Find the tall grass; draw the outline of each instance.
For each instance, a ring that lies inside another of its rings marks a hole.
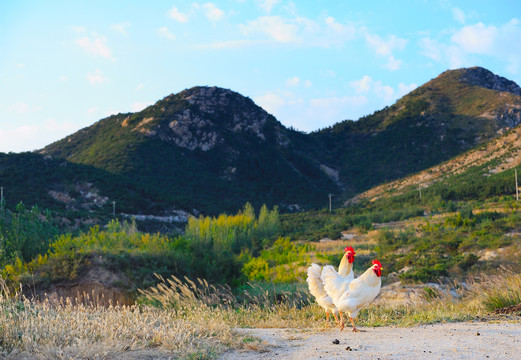
[[[521,275],[507,268],[501,267],[502,272],[498,275],[488,276],[483,276],[479,282],[474,283],[472,287],[473,300],[473,306],[482,307],[488,311],[493,311],[501,308],[519,304],[521,303]]]
[[[17,293],[8,293],[8,288],[3,285],[0,297],[0,356],[8,354],[12,357],[35,358],[43,359],[54,358],[92,358],[102,353],[104,358],[110,358],[124,354],[128,357],[198,359],[214,358],[218,354],[229,348],[255,347],[258,341],[245,340],[207,306],[192,307],[189,312],[173,308],[163,308],[147,306],[124,306],[112,305],[105,308],[93,302],[87,304],[69,299],[62,299],[54,301],[33,302]]]

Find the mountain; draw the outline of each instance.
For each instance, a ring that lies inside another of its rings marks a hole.
[[[445,200],[485,199],[489,197],[515,194],[515,174],[514,169],[521,165],[521,124],[513,129],[507,131],[502,135],[482,145],[472,149],[447,161],[412,175],[387,183],[379,185],[358,195],[354,200],[366,199],[372,201],[383,198],[414,192],[418,194],[420,188],[423,193],[430,192]]]
[[[500,135],[507,129],[517,126],[521,121],[521,89],[518,85],[483,68],[475,67],[447,71],[398,100],[395,104],[356,121],[347,120],[311,135],[323,143],[330,145],[324,160],[331,162],[339,171],[339,176],[344,186],[344,193],[353,196],[376,185],[403,177],[442,162]]]
[[[249,201],[258,208],[263,202],[269,206],[278,205],[285,209],[299,209],[320,206],[327,203],[327,192],[339,192],[336,182],[322,170],[329,168],[320,162],[315,141],[304,134],[288,129],[248,98],[230,90],[213,87],[195,87],[176,94],[169,95],[141,112],[115,115],[99,121],[95,124],[42,149],[41,154],[64,159],[73,163],[88,165],[116,174],[131,178],[138,183],[145,184],[149,194],[140,201],[149,201],[159,210],[174,207],[214,214],[224,211],[235,211]],[[136,203],[133,210],[138,210],[140,203]]]
[[[0,174],[9,191],[8,203],[12,206],[22,199],[27,205],[42,204],[53,209],[91,214],[98,212],[110,213],[112,202],[116,201],[118,213],[172,216],[183,210],[196,215],[200,212],[213,215],[223,212],[235,212],[249,201],[257,208],[264,203],[271,207],[277,205],[285,212],[327,207],[328,194],[335,194],[334,199],[346,200],[372,188],[435,166],[503,135],[521,123],[521,90],[517,84],[480,67],[447,71],[398,100],[395,104],[356,121],[346,120],[326,129],[306,134],[287,128],[248,98],[230,90],[216,87],[195,87],[166,97],[140,112],[112,115],[34,153],[0,155]],[[444,168],[443,172],[451,173],[451,168]]]

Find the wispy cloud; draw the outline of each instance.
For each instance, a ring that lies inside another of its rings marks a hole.
[[[181,12],[174,6],[167,13],[169,17],[181,23],[187,23],[189,20],[189,18],[187,14]]]
[[[172,33],[170,31],[166,26],[164,26],[158,29],[158,35],[169,40],[175,40],[176,38],[176,36]]]
[[[507,71],[514,74],[517,74],[521,65],[521,44],[519,40],[521,37],[521,22],[517,19],[513,19],[508,22],[500,26],[488,25],[481,23],[465,26],[453,32],[450,36],[449,40],[444,41],[427,37],[420,40],[419,44],[422,50],[423,55],[439,63],[449,63],[450,68],[455,68],[465,66],[475,65],[479,55],[485,55],[503,62]]]
[[[119,24],[114,24],[110,26],[110,30],[111,29],[121,34],[125,35],[127,34],[127,30],[130,26],[130,23],[128,22],[124,22]]]
[[[308,88],[312,86],[312,84],[310,80],[303,80],[296,76],[294,76],[292,77],[287,79],[285,83],[287,87],[294,87],[303,86]]]
[[[258,40],[228,40],[230,41],[212,42],[214,43],[198,44],[193,46],[194,49],[205,50],[218,50],[235,49],[253,46],[256,46],[269,43],[268,41]]]
[[[274,41],[282,43],[288,43],[301,42],[302,40],[297,34],[299,29],[297,25],[286,20],[279,16],[263,16],[248,22],[244,25],[239,25],[239,29],[244,35],[248,35],[258,33],[266,35]]]
[[[257,5],[266,12],[269,13],[270,13],[274,6],[279,3],[279,0],[256,0]]]
[[[461,9],[457,8],[453,8],[452,11],[453,18],[457,21],[462,24],[464,24],[466,20],[466,17],[464,13]]]
[[[8,151],[19,152],[40,149],[49,144],[64,137],[77,130],[77,125],[70,122],[60,122],[54,119],[48,119],[40,125],[25,125],[9,129],[4,128],[0,129],[0,152],[10,152]]]
[[[402,61],[394,58],[393,51],[396,50],[403,50],[407,44],[408,40],[391,35],[387,36],[387,39],[383,39],[376,34],[367,33],[365,37],[367,45],[374,50],[377,55],[383,56],[387,58],[387,62],[384,67],[388,68],[388,69],[393,71],[399,69]]]
[[[361,79],[350,82],[349,85],[354,89],[356,93],[366,95],[371,94],[379,98],[384,101],[384,103],[388,104],[406,94],[416,88],[417,84],[413,83],[408,85],[401,83],[398,85],[398,89],[395,90],[394,88],[388,85],[384,85],[381,81],[377,80],[373,80],[372,76],[364,75]]]
[[[28,104],[24,102],[16,102],[8,106],[7,110],[12,113],[20,114],[24,114],[33,113],[38,111],[42,109],[41,108],[40,106],[33,106]]]
[[[86,28],[83,26],[73,26],[72,29],[76,34],[84,34],[86,32]]]
[[[486,26],[481,23],[464,27],[456,32],[452,37],[451,40],[462,48],[465,52],[479,54],[488,54],[492,52],[495,44],[498,33],[498,29],[494,26]]]
[[[101,57],[115,61],[116,60],[112,55],[112,51],[108,48],[106,39],[103,35],[96,34],[91,37],[87,36],[76,40],[76,45],[77,44],[86,52],[95,56],[101,56]]]
[[[131,104],[131,108],[132,112],[138,112],[142,110],[151,105],[152,105],[152,103],[142,102],[135,102]]]
[[[212,3],[206,3],[201,6],[205,15],[210,21],[215,22],[219,21],[220,20],[224,17],[225,13],[214,4]]]
[[[86,74],[86,77],[90,84],[95,85],[101,85],[105,83],[108,79],[104,76],[102,71],[99,68],[94,71]]]

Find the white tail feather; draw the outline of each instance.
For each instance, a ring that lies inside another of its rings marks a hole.
[[[321,276],[324,288],[326,292],[332,299],[335,304],[338,301],[342,295],[348,288],[351,279],[345,279],[335,271],[332,265],[326,265],[322,270]]]
[[[312,295],[316,298],[319,298],[327,294],[326,293],[321,277],[321,269],[319,265],[313,263],[308,267],[307,274],[308,274],[307,279],[309,290]]]

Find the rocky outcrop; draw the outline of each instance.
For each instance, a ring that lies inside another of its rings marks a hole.
[[[175,95],[171,95],[163,99],[162,110],[167,116],[159,123],[145,131],[142,126],[144,119],[140,124],[140,130],[148,136],[157,136],[163,141],[172,142],[181,147],[190,150],[208,151],[226,142],[227,134],[252,134],[262,142],[266,141],[267,136],[265,128],[270,116],[266,111],[254,104],[252,100],[230,90],[216,87],[194,87]],[[289,142],[288,138],[284,135],[282,126],[277,124],[275,136],[278,145],[287,146]],[[181,110],[171,112],[169,109],[170,103],[178,100],[186,101],[189,106]]]
[[[490,71],[486,69],[479,67],[473,67],[471,68],[456,70],[453,71],[460,71],[462,74],[460,80],[465,82],[470,85],[483,87],[485,88],[502,92],[508,92],[521,97],[521,88],[514,82],[503,77],[494,74]]]

